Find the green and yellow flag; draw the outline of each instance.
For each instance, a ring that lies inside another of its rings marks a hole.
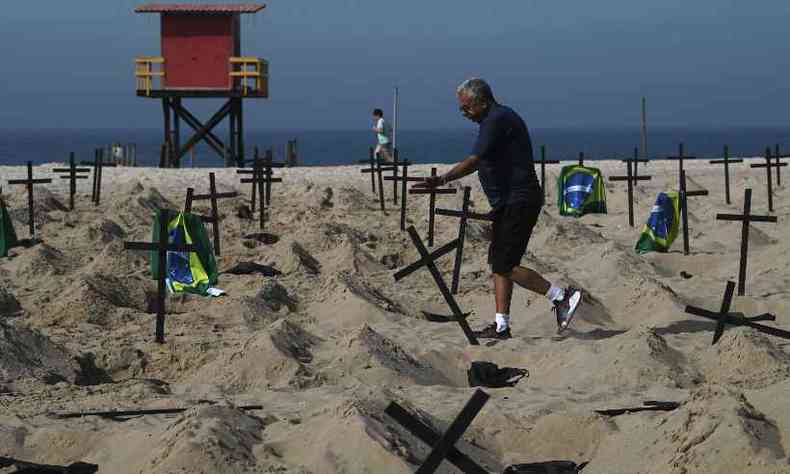
[[[11,220],[6,208],[4,200],[0,196],[0,257],[6,257],[10,248],[18,245],[17,237]]]
[[[679,194],[676,192],[662,192],[658,196],[640,236],[639,240],[636,244],[635,249],[639,254],[655,251],[664,253],[668,252],[672,244],[678,235],[680,224],[680,211]]]
[[[558,207],[561,215],[579,217],[586,214],[596,213],[607,214],[606,201],[606,192],[602,174],[599,169],[576,165],[571,165],[563,167],[558,178]]]

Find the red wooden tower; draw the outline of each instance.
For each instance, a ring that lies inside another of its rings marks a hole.
[[[248,98],[268,98],[268,63],[261,58],[241,56],[240,15],[257,13],[266,6],[261,4],[147,4],[134,9],[136,13],[159,13],[161,17],[161,56],[136,58],[137,96],[161,99],[164,116],[165,166],[179,166],[180,159],[202,139],[222,157],[242,165],[244,158],[243,121],[243,99]],[[197,119],[182,103],[183,98],[227,98],[223,106],[205,123]],[[227,145],[212,130],[227,117],[229,118],[229,135]],[[195,133],[182,145],[180,138],[180,123],[182,119]]]

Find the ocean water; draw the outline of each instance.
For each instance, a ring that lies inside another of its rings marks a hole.
[[[159,161],[159,148],[162,142],[162,130],[146,129],[119,130],[115,129],[1,129],[0,134],[0,165],[20,165],[30,161],[36,164],[50,162],[66,161],[70,152],[74,152],[78,160],[93,160],[93,149],[115,142],[137,144],[138,166],[157,166]],[[704,158],[721,157],[725,143],[729,146],[731,156],[761,156],[767,146],[774,147],[777,143],[784,154],[790,151],[790,128],[672,129],[650,129],[648,136],[648,151],[652,159],[676,154],[680,142],[684,142],[685,154]],[[247,152],[250,156],[255,145],[262,150],[273,147],[276,160],[282,160],[287,140],[297,139],[299,165],[318,166],[350,164],[368,157],[368,148],[373,145],[373,136],[369,131],[261,130],[248,130],[245,137]],[[640,140],[639,129],[531,129],[535,157],[539,159],[539,146],[546,145],[547,159],[575,159],[581,151],[589,160],[631,157]],[[401,157],[417,163],[453,163],[464,158],[474,142],[476,129],[471,127],[463,130],[400,130],[397,137]],[[199,144],[191,164],[189,154],[182,161],[183,166],[208,167],[222,166],[223,162],[206,144]]]

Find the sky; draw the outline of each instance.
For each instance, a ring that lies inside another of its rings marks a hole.
[[[514,107],[533,128],[638,128],[641,96],[646,96],[649,126],[705,128],[783,126],[788,124],[790,57],[788,50],[790,3],[786,0],[737,1],[731,0],[595,0],[497,0],[489,2],[462,0],[397,1],[327,0],[268,0],[262,13],[242,17],[242,54],[266,58],[270,63],[270,99],[248,101],[245,109],[247,129],[368,129],[371,109],[381,107],[391,117],[394,86],[400,91],[400,127],[404,129],[449,129],[469,126],[456,110],[455,87],[468,76],[486,78],[500,102]],[[134,89],[134,57],[159,54],[159,15],[134,13],[139,0],[45,0],[7,3],[0,14],[0,128],[161,128],[161,106],[154,100],[137,98]],[[205,120],[220,104],[203,99],[184,103]]]

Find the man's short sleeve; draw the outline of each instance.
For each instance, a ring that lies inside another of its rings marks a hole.
[[[506,121],[502,120],[501,116],[491,117],[481,123],[480,126],[477,139],[471,153],[483,159],[493,159],[492,153],[501,142],[506,139],[508,134]]]

